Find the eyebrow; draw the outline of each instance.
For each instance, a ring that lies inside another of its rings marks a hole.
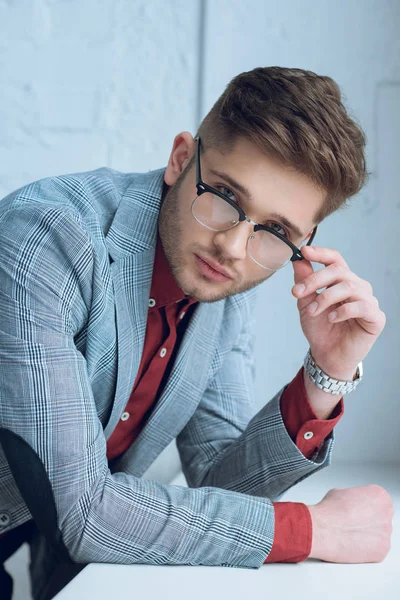
[[[231,187],[235,189],[250,200],[253,200],[252,194],[248,189],[238,182],[233,179],[227,174],[221,171],[209,168],[209,172],[220,178],[225,180]],[[293,223],[283,215],[276,213],[271,213],[270,216],[273,219],[279,220],[284,225],[293,232],[300,238],[305,238],[307,234],[303,234],[299,228]]]

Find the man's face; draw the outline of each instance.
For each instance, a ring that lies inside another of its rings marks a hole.
[[[176,136],[164,179],[169,187],[162,205],[159,218],[159,233],[171,271],[179,287],[187,294],[202,302],[213,302],[249,289],[269,278],[275,272],[266,270],[255,263],[247,253],[247,240],[254,226],[245,221],[226,231],[212,231],[198,223],[191,213],[191,205],[197,194],[195,163],[189,170],[185,169],[196,148],[192,135],[185,132]],[[201,153],[201,172],[204,183],[216,188],[229,188],[220,190],[229,196],[233,193],[247,216],[257,223],[281,223],[269,216],[278,212],[299,228],[304,235],[300,237],[289,230],[290,241],[298,247],[309,236],[315,224],[311,220],[323,203],[324,193],[303,175],[277,164],[260,151],[257,146],[244,138],[240,138],[231,153],[222,154],[219,150],[212,149]],[[212,170],[222,172],[249,190],[252,196],[251,200],[234,190],[227,180],[212,173]],[[229,272],[229,277],[220,277],[210,272],[201,259],[208,260]]]

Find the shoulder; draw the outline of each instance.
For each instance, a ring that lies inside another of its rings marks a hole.
[[[221,322],[217,337],[219,347],[231,347],[244,337],[251,336],[254,330],[254,322],[256,302],[257,300],[258,286],[250,290],[228,297],[223,300],[223,312]]]
[[[235,314],[243,319],[249,319],[254,313],[258,295],[258,287],[260,286],[256,286],[251,289],[241,293],[228,297],[225,302],[225,314]]]
[[[103,167],[95,170],[48,177],[30,183],[14,191],[0,201],[0,217],[7,211],[20,208],[33,210],[53,208],[80,216],[85,220],[96,214],[101,215],[115,212],[125,191],[131,184],[135,177],[135,173],[122,173],[113,169]]]

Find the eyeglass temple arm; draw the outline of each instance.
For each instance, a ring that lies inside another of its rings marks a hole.
[[[311,245],[314,239],[317,232],[318,226],[317,224],[314,228],[313,232],[308,241],[306,245]]]
[[[298,249],[297,251],[292,258],[292,262],[299,260],[303,260],[305,258],[301,253],[301,249]],[[309,246],[311,245],[314,239],[317,232],[318,226],[315,226],[315,227],[306,245]]]
[[[196,151],[196,185],[201,181],[201,177],[200,160],[200,139],[198,136],[195,141],[197,142]]]

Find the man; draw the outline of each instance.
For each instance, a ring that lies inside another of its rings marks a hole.
[[[259,568],[264,562],[298,562],[310,556],[333,562],[376,562],[388,553],[393,510],[390,497],[379,485],[332,491],[316,506],[278,501],[286,490],[330,463],[334,439],[333,427],[344,414],[344,395],[354,390],[362,378],[362,363],[386,323],[370,284],[353,273],[337,250],[311,245],[320,223],[360,189],[366,180],[363,133],[345,112],[337,85],[329,78],[298,69],[259,68],[235,77],[202,123],[194,139],[188,131],[176,135],[167,168],[143,174],[125,174],[108,169],[44,179],[19,189],[0,202],[0,278],[1,494],[3,561],[9,548],[30,536],[34,599],[50,598],[61,585],[60,565],[92,562],[213,565]],[[303,368],[254,416],[252,409],[254,306],[257,285],[291,262],[301,325],[310,346]],[[189,488],[164,485],[140,478],[154,460],[175,437]],[[314,274],[311,260],[326,266]]]

